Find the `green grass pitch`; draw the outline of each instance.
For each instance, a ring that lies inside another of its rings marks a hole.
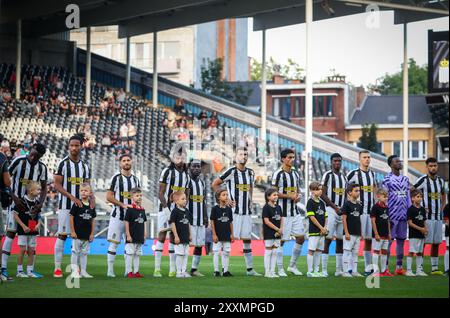
[[[80,279],[80,288],[66,288],[66,273],[64,279],[56,279],[52,277],[53,265],[53,256],[38,256],[36,269],[46,277],[42,279],[21,279],[14,277],[14,282],[0,284],[0,298],[38,297],[84,297],[88,298],[99,297],[139,298],[146,297],[198,298],[220,297],[235,298],[249,297],[264,298],[284,298],[333,297],[356,298],[392,297],[449,298],[449,285],[448,278],[441,276],[417,277],[403,277],[381,278],[380,288],[366,289],[365,278],[348,278],[334,277],[335,257],[330,257],[329,266],[330,278],[311,278],[290,276],[286,278],[272,279],[261,277],[245,277],[244,261],[243,257],[231,257],[230,264],[230,270],[235,276],[230,278],[212,278],[212,256],[202,257],[199,270],[207,276],[201,278],[179,279],[167,277],[168,263],[168,257],[163,257],[162,271],[165,278],[152,278],[154,258],[146,255],[141,258],[141,272],[146,277],[142,279],[127,279],[119,276],[124,273],[124,260],[122,256],[117,256],[115,270],[117,278],[106,278],[106,256],[88,256],[88,271],[95,279]],[[254,257],[255,268],[258,272],[263,273],[263,257]],[[9,263],[10,275],[16,275],[16,256],[11,256]],[[306,258],[302,256],[299,261],[299,270],[306,272]],[[426,273],[430,271],[430,259],[426,257],[424,263]],[[64,255],[63,266],[68,265],[69,257]],[[359,269],[363,267],[363,258],[360,257]],[[439,265],[443,266],[443,260],[441,256]],[[395,258],[392,258],[391,264],[395,264]],[[289,262],[287,257],[285,263]]]

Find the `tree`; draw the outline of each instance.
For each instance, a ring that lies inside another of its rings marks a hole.
[[[426,94],[428,87],[428,70],[427,65],[418,66],[415,60],[411,58],[408,63],[409,94]],[[402,94],[403,90],[403,71],[398,72],[393,74],[386,74],[378,79],[377,80],[377,84],[372,84],[368,85],[368,90],[374,92],[376,91],[383,95],[398,95]],[[402,66],[403,69],[403,63]]]
[[[237,85],[233,87],[222,78],[223,66],[223,62],[221,58],[216,58],[218,59],[205,61],[201,67],[201,90],[209,94],[223,98],[237,103],[242,105],[246,105],[249,98],[252,92],[252,89],[246,89],[241,85]]]
[[[303,80],[304,76],[303,74],[304,70],[297,62],[290,58],[288,58],[287,64],[282,65],[274,60],[273,57],[270,57],[266,64],[266,79],[271,79],[277,72],[286,79],[291,80]],[[251,64],[251,81],[262,81],[262,63],[252,57],[250,64]]]
[[[364,149],[374,152],[379,152],[377,138],[376,136],[377,128],[376,124],[366,124],[362,126],[362,134],[359,140],[358,146]]]

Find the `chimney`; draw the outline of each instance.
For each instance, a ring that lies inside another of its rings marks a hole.
[[[273,77],[273,83],[276,84],[284,84],[284,77],[278,74],[275,74]]]
[[[359,109],[361,107],[362,103],[363,102],[366,95],[366,94],[365,90],[363,86],[361,86],[356,88],[356,105]]]

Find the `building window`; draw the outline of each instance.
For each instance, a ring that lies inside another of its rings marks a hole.
[[[279,98],[274,98],[273,101],[273,108],[272,113],[274,117],[278,117],[280,116],[279,99]]]
[[[408,159],[415,160],[423,160],[427,158],[427,145],[428,145],[427,141],[409,141],[409,150],[408,148],[409,154]],[[403,157],[403,142],[399,141],[396,141],[392,142],[392,154],[397,155],[400,157]]]
[[[427,155],[427,141],[409,141],[409,159],[426,159]]]
[[[395,155],[400,156],[398,157],[403,157],[403,147],[402,142],[398,141],[394,141],[393,143],[392,141],[392,154]]]
[[[333,111],[335,99],[335,96],[313,96],[313,117],[333,117]],[[298,96],[293,100],[295,101],[294,114],[295,117],[305,117],[305,111],[306,101],[304,96]]]

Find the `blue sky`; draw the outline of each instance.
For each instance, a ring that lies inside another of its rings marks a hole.
[[[376,79],[385,74],[400,71],[403,58],[403,25],[393,25],[393,12],[381,12],[379,27],[370,29],[365,26],[366,14],[361,14],[315,22],[313,23],[312,76],[314,81],[320,80],[331,74],[330,69],[335,69],[336,72],[347,76],[347,80],[356,85],[374,83]],[[305,24],[267,30],[266,34],[267,40],[267,57],[271,56],[280,63],[286,62],[288,58],[292,58],[302,66],[305,66]],[[449,30],[448,17],[408,24],[408,56],[414,58],[420,66],[427,63],[427,33],[429,28],[435,31]],[[262,52],[262,32],[253,32],[253,21],[249,18],[249,31],[248,52],[249,56],[261,60]]]

